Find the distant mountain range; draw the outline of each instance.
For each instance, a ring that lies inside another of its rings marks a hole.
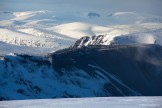
[[[31,11],[13,12],[4,11],[0,11],[0,27],[0,41],[1,50],[0,54],[18,53],[33,54],[37,55],[48,54],[49,52],[58,51],[56,50],[67,48],[75,43],[75,41],[81,38],[86,40],[89,39],[84,45],[91,44],[93,45],[96,44],[108,45],[113,44],[134,44],[138,43],[149,44],[157,43],[161,45],[162,44],[161,40],[162,28],[162,17],[140,13],[130,12],[117,12],[111,13],[103,12],[105,13],[100,13],[96,11],[92,11],[65,13],[47,10],[43,10],[35,11]],[[11,47],[8,46],[13,46]]]

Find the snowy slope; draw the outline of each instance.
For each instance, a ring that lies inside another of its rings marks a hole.
[[[0,56],[0,99],[3,100],[28,99],[56,98],[79,97],[96,97],[119,96],[162,96],[162,85],[161,87],[162,79],[161,80],[162,72],[162,47],[158,45],[118,45],[116,46],[92,46],[80,48],[70,48],[58,51],[42,56],[33,56],[21,54],[12,54],[4,55]]]
[[[108,97],[102,98],[104,97],[99,97],[97,98],[78,98],[56,99],[44,99],[38,100],[40,99],[32,100],[23,100],[17,101],[19,100],[13,101],[0,101],[0,107],[24,108],[84,108],[82,107],[89,108],[125,108],[144,108],[142,107],[146,108],[150,107],[157,108],[161,108],[162,106],[162,97]]]
[[[8,29],[6,29],[2,28],[1,30],[0,28],[0,37],[1,35],[0,41],[16,45],[27,46],[36,47],[51,48],[56,48],[54,47],[58,48],[58,46],[61,48],[63,48],[69,44],[69,46],[72,40],[68,40],[58,37],[47,37],[41,36],[43,37],[34,36],[24,33]]]
[[[9,44],[2,42],[0,42],[0,54],[3,55],[9,54],[10,52],[15,53],[23,54],[36,55],[43,55],[48,54],[48,52],[54,51],[53,50],[53,48],[45,48],[37,47],[37,48],[29,46],[21,46],[17,45]]]
[[[105,27],[105,34],[99,33],[95,33],[98,35],[90,36],[86,36],[81,38],[73,45],[71,46],[78,46],[78,47],[90,45],[102,45],[119,44],[153,44],[157,44],[162,45],[162,24],[160,23],[143,23],[145,24],[133,25],[119,25],[111,26],[107,27],[107,30]],[[92,28],[93,31],[93,29],[97,30],[99,28],[95,27],[97,28]],[[102,31],[104,30],[103,28]]]
[[[80,10],[69,13],[65,13],[62,9],[60,12],[47,10],[40,10],[36,11],[34,10],[30,10],[32,11],[12,12],[4,11],[0,11],[0,41],[11,44],[15,45],[24,46],[37,47],[48,48],[52,48],[49,52],[68,47],[75,43],[76,40],[82,38],[80,37],[88,36],[90,37],[96,35],[106,35],[104,38],[104,44],[109,45],[113,40],[116,43],[130,43],[134,42],[139,43],[153,43],[153,41],[158,40],[158,43],[161,44],[162,17],[145,14],[132,12],[118,12],[110,13],[105,11],[101,13],[96,11],[97,10],[91,11],[80,11]],[[150,42],[150,35],[152,39]],[[93,43],[92,41],[88,43]]]
[[[29,52],[34,52],[38,54],[41,47],[43,52],[47,51],[49,52],[64,48],[69,46],[76,40],[68,37],[54,32],[50,32],[50,31],[44,29],[44,27],[48,26],[48,24],[53,24],[53,22],[45,18],[44,17],[44,16],[48,17],[50,13],[49,11],[36,11],[18,12],[7,12],[1,11],[2,16],[0,22],[1,26],[0,27],[0,41],[3,42],[10,44],[22,46],[33,47],[31,50],[28,47],[27,49],[31,51],[26,51]],[[15,53],[13,52],[19,53],[19,52],[23,53],[23,51],[18,51],[17,49],[13,50],[11,47],[11,51],[5,51],[5,43],[4,45],[3,52],[10,53]],[[38,48],[33,48],[35,47],[40,47]],[[40,23],[44,22],[43,23],[43,24]]]

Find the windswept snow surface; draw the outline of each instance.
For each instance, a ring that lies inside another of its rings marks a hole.
[[[38,100],[40,99],[34,100],[24,100],[16,101],[18,100],[12,101],[0,101],[0,107],[3,108],[39,108],[161,108],[162,106],[162,97],[101,97],[103,98],[100,97],[96,98],[76,98],[58,99],[44,99]]]
[[[89,36],[91,39],[91,36],[106,35],[103,40],[104,41],[103,45],[108,45],[115,42],[119,44],[146,43],[151,44],[156,41],[158,44],[162,45],[162,17],[147,14],[131,12],[117,12],[99,11],[94,9],[93,11],[89,11],[81,9],[75,10],[68,12],[71,10],[64,10],[65,7],[60,7],[62,8],[59,12],[52,10],[37,10],[23,11],[13,12],[4,10],[0,11],[0,41],[5,43],[15,45],[14,50],[12,48],[11,51],[5,49],[5,44],[2,52],[11,53],[24,53],[24,50],[16,50],[16,47],[25,46],[24,49],[29,50],[30,47],[32,47],[29,52],[34,52],[35,54],[46,53],[48,48],[48,52],[55,51],[59,49],[67,48],[73,44],[78,39],[85,36]],[[93,44],[93,38],[88,42]]]

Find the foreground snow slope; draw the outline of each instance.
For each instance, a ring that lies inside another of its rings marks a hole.
[[[95,10],[91,11],[75,10],[73,12],[65,13],[62,8],[59,12],[55,11],[45,10],[40,10],[34,11],[36,10],[17,12],[0,11],[0,41],[10,44],[20,46],[26,46],[26,50],[30,50],[27,47],[34,47],[28,52],[34,52],[35,50],[38,55],[41,51],[46,52],[46,48],[52,50],[48,50],[48,52],[55,51],[59,49],[67,48],[73,44],[78,39],[85,36],[89,36],[90,40],[87,44],[94,44],[95,43],[91,36],[106,35],[102,41],[104,42],[100,44],[109,45],[114,42],[121,44],[147,43],[152,44],[156,39],[158,44],[162,45],[162,17],[139,13],[131,12],[112,12],[114,13],[104,11],[102,12]],[[3,52],[10,53],[23,53],[23,51],[14,50],[10,51],[6,51],[3,48]]]
[[[29,100],[11,101],[0,101],[0,107],[5,108],[41,108],[161,108],[162,106],[162,97],[107,97],[103,98],[100,97],[96,98],[75,98],[57,99],[46,99],[38,100],[40,99],[34,100]]]
[[[54,53],[49,54],[45,56],[33,56],[21,54],[12,54],[0,56],[0,100],[30,99],[58,98],[65,97],[96,97],[119,96],[162,96],[162,78],[162,47],[158,45],[113,45],[111,46],[91,46],[79,48],[72,47],[67,49],[61,50]]]

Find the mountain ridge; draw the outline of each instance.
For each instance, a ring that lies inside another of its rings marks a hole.
[[[0,57],[0,70],[1,75],[0,79],[1,83],[0,93],[1,100],[29,99],[55,98],[78,97],[90,97],[125,96],[162,96],[161,92],[162,88],[161,84],[162,82],[161,78],[162,74],[161,65],[162,67],[162,47],[158,45],[153,45],[111,45],[110,46],[104,45],[95,45],[78,48],[73,47],[63,50],[57,51],[46,56],[37,56],[17,54],[12,54]]]

